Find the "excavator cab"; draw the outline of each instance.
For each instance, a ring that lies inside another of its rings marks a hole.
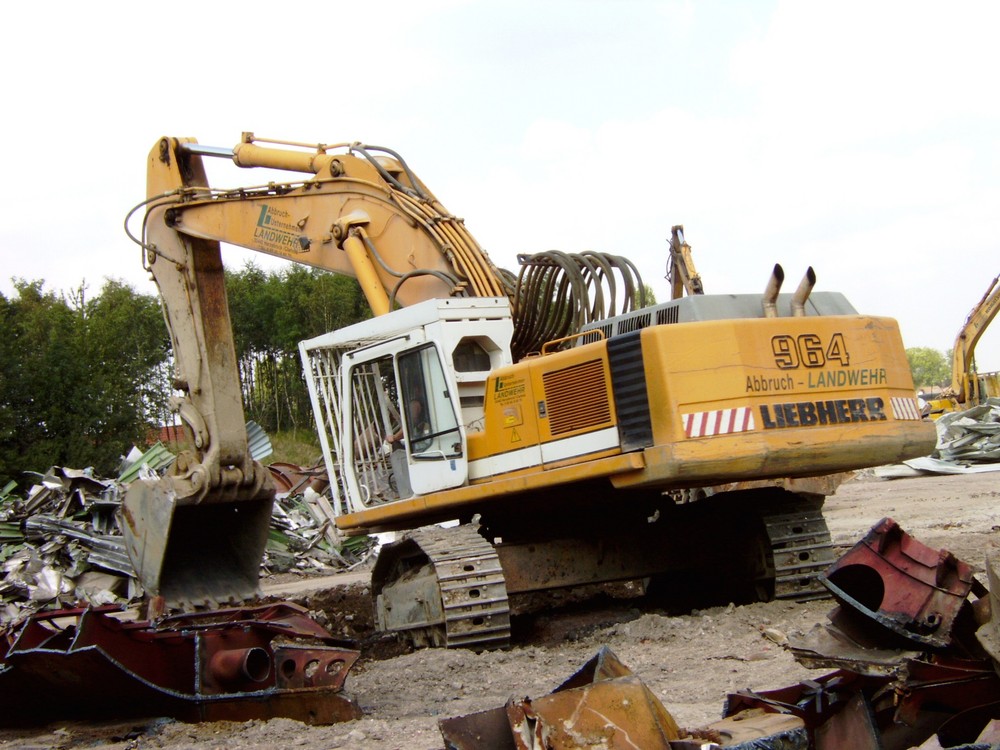
[[[486,383],[491,371],[511,363],[510,343],[513,329],[508,300],[501,298],[431,300],[300,343],[300,350],[327,468],[341,480],[333,485],[339,514],[357,512],[416,496],[423,496],[465,485],[469,479],[469,441],[482,439]]]
[[[419,330],[410,335],[350,353],[341,372],[341,390],[346,399],[339,432],[345,440],[343,454],[353,459],[341,469],[348,494],[364,501],[405,499],[415,494],[426,494],[462,485],[467,479],[468,467],[464,429],[458,422],[457,388],[450,381],[442,364],[442,352],[433,343],[420,341]]]

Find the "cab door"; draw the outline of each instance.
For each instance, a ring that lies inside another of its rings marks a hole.
[[[464,429],[457,416],[457,389],[442,365],[442,357],[436,346],[428,344],[398,353],[396,357],[396,372],[404,434],[410,485],[415,494],[422,495],[462,485],[467,481],[468,464]]]
[[[432,343],[425,342],[418,331],[347,353],[340,375],[340,403],[344,406],[338,418],[342,439],[339,459],[346,492],[354,510],[463,485],[467,482],[468,466],[465,432],[458,419],[457,388],[443,365],[439,349]]]

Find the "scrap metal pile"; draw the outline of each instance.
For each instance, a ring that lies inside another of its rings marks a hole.
[[[814,668],[836,668],[834,672],[784,688],[766,692],[744,691],[728,695],[721,721],[695,730],[682,730],[644,684],[606,649],[551,694],[538,699],[512,698],[502,707],[439,722],[447,750],[569,750],[573,748],[634,748],[674,750],[737,748],[748,750],[891,750],[958,748],[997,748],[1000,737],[1000,639],[1000,605],[1000,564],[987,559],[988,589],[974,577],[971,567],[945,550],[932,550],[906,534],[892,519],[885,518],[825,573],[824,581],[838,603],[826,624],[787,644],[801,664]]]
[[[944,414],[937,421],[938,443],[934,456],[943,460],[957,462],[995,462],[1000,460],[1000,398],[990,397],[984,403],[963,411]]]
[[[876,475],[887,478],[918,476],[925,473],[946,474],[958,474],[1000,471],[1000,398],[990,397],[980,404],[965,410],[944,413],[936,420],[937,444],[931,455],[907,460],[903,465],[880,467],[875,470]]]
[[[0,495],[0,627],[38,611],[85,605],[126,604],[137,601],[143,593],[125,550],[119,511],[126,486],[137,478],[155,478],[175,457],[159,444],[144,454],[136,454],[115,480],[96,477],[91,471],[52,467],[21,497],[8,485]],[[266,573],[296,571],[321,573],[345,570],[364,560],[374,543],[367,537],[344,540],[336,538],[330,518],[316,502],[317,493],[312,487],[326,480],[315,473],[280,463],[270,471],[279,489],[272,516],[268,545],[262,569]]]

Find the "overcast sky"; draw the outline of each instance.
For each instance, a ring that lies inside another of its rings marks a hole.
[[[17,3],[5,8],[3,136],[0,293],[12,294],[12,278],[43,279],[54,292],[86,285],[95,294],[108,276],[155,294],[121,225],[126,212],[144,198],[146,154],[161,135],[192,136],[205,144],[232,147],[245,130],[266,137],[311,142],[361,141],[396,149],[452,212],[461,216],[497,264],[514,269],[518,252],[603,250],[632,257],[661,300],[668,296],[663,274],[670,226],[683,223],[707,292],[760,292],[775,261],[783,264],[791,287],[812,264],[820,289],[842,291],[860,311],[898,318],[906,345],[949,349],[966,315],[1000,269],[1000,43],[1000,3],[542,1],[526,2],[328,2]],[[257,175],[213,163],[211,177],[216,188],[260,183]],[[979,346],[979,369],[1000,369],[1000,321]],[[227,248],[223,258],[238,269],[252,255]]]

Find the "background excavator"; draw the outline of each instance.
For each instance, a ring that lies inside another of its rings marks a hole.
[[[1000,396],[1000,372],[977,372],[974,357],[976,346],[1000,309],[1000,275],[992,280],[983,296],[970,312],[956,337],[952,351],[952,378],[950,386],[934,397],[927,399],[924,409],[931,418],[936,418],[944,413],[966,409],[984,402],[986,398]]]
[[[274,491],[266,472],[248,453],[219,242],[245,247],[356,277],[376,317],[299,345],[331,486],[330,507],[338,528],[347,533],[417,530],[381,551],[373,572],[372,589],[379,625],[425,643],[484,648],[508,643],[511,613],[530,609],[545,592],[627,580],[652,588],[689,584],[721,588],[729,598],[807,597],[817,595],[816,575],[833,560],[820,508],[832,474],[924,455],[934,446],[934,428],[922,422],[897,325],[892,319],[861,315],[837,292],[814,292],[811,268],[794,294],[779,294],[784,272],[776,265],[763,295],[705,295],[680,226],[673,229],[669,275],[674,300],[646,308],[636,268],[626,259],[603,253],[521,255],[518,275],[496,268],[458,218],[449,213],[395,152],[358,144],[312,145],[262,140],[247,133],[234,149],[209,148],[189,139],[162,138],[150,153],[141,247],[160,291],[176,359],[176,408],[194,443],[162,480],[134,482],[123,503],[127,546],[141,580],[159,608],[213,605],[254,596]],[[242,167],[266,167],[307,174],[304,179],[222,191],[208,186],[203,158],[226,157]]]

